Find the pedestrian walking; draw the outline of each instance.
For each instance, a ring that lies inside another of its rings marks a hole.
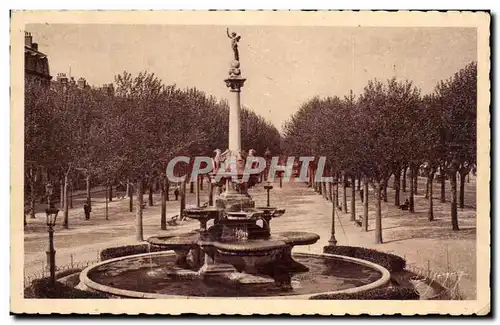
[[[179,195],[179,186],[177,186],[174,191],[175,199],[177,202]]]
[[[88,201],[84,204],[84,208],[85,220],[89,220],[90,218],[90,214],[92,210],[89,202]]]
[[[361,187],[359,191],[361,200],[362,204],[364,201],[363,202],[364,198],[364,189],[362,188]]]

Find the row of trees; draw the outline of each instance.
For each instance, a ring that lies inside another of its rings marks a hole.
[[[198,155],[213,156],[215,148],[226,149],[228,141],[228,104],[193,88],[180,89],[173,85],[164,85],[161,80],[152,73],[142,72],[135,76],[125,72],[115,77],[115,90],[113,95],[96,88],[82,89],[68,83],[53,82],[50,90],[27,82],[25,92],[25,160],[27,164],[25,170],[25,196],[31,203],[31,213],[34,213],[35,198],[43,194],[44,185],[34,171],[42,165],[51,182],[59,182],[62,187],[62,206],[64,210],[64,227],[68,227],[68,187],[72,179],[84,173],[87,183],[87,196],[90,203],[90,186],[99,184],[108,186],[119,183],[128,184],[133,183],[137,193],[136,208],[138,227],[138,238],[142,236],[142,199],[145,188],[151,188],[160,181],[162,194],[168,190],[168,183],[164,175],[167,164],[174,157],[179,155],[194,156]],[[242,109],[242,148],[255,150],[262,155],[268,146],[273,152],[279,151],[281,136],[274,126],[248,109]],[[165,208],[162,212],[162,227],[165,223]]]
[[[390,177],[394,175],[395,205],[400,206],[401,177],[409,179],[409,211],[414,213],[414,189],[418,173],[422,170],[427,177],[429,206],[428,213],[430,221],[434,219],[432,192],[432,183],[436,174],[440,175],[441,187],[441,200],[445,202],[445,174],[451,183],[451,222],[453,230],[459,230],[457,214],[457,173],[460,177],[460,207],[464,206],[464,178],[476,165],[476,63],[472,62],[449,78],[438,83],[433,93],[424,95],[411,81],[400,81],[393,78],[385,82],[370,80],[361,94],[357,96],[351,91],[346,97],[314,98],[306,102],[284,125],[284,147],[288,154],[297,155],[326,156],[328,172],[342,180],[344,188],[343,208],[346,208],[345,186],[350,178],[354,186],[355,180],[363,180],[365,197],[370,183],[374,186],[376,197],[376,243],[382,243],[381,210],[381,200],[387,200],[387,188]],[[367,228],[368,208],[365,200],[363,227]],[[351,208],[351,218],[355,219],[354,190]]]

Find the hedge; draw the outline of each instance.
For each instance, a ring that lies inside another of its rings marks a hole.
[[[324,246],[323,251],[324,253],[333,254],[357,258],[369,261],[382,266],[386,268],[390,272],[398,272],[403,270],[406,266],[406,260],[398,256],[393,254],[381,252],[376,250],[361,247],[343,246]]]
[[[132,255],[145,253],[152,252],[156,252],[164,250],[157,246],[145,243],[143,244],[131,245],[116,247],[106,248],[100,252],[100,260],[103,261],[115,258]]]
[[[80,290],[63,284],[57,281],[53,288],[50,284],[50,278],[43,278],[32,281],[32,285],[24,289],[24,294],[25,298],[29,298],[44,299],[48,298],[61,299],[106,299],[109,297],[100,293]]]
[[[376,288],[371,290],[355,293],[322,294],[314,296],[309,298],[311,300],[419,300],[420,298],[419,293],[412,288],[396,287],[385,287],[383,288]]]

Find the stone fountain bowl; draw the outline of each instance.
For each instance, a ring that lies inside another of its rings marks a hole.
[[[205,207],[194,207],[185,209],[184,212],[188,218],[195,219],[211,219],[216,218],[220,215],[223,210],[219,208],[212,206],[209,206]]]
[[[169,249],[173,249],[183,247],[196,247],[199,237],[199,233],[195,232],[177,235],[157,236],[148,237],[147,242],[152,245]]]
[[[256,220],[263,216],[264,211],[257,209],[248,208],[241,211],[227,211],[225,212],[226,216],[226,219],[231,220]]]
[[[274,218],[282,216],[286,211],[285,209],[273,207],[257,207],[254,209],[263,211],[265,213],[269,214]]]
[[[90,291],[96,291],[107,294],[114,298],[132,298],[165,299],[173,298],[188,299],[215,297],[219,298],[240,299],[307,299],[322,294],[357,293],[388,285],[390,278],[389,271],[383,267],[368,261],[349,257],[327,254],[318,254],[296,253],[292,257],[309,268],[309,272],[294,274],[291,281],[292,286],[291,290],[283,290],[277,287],[273,283],[256,285],[251,284],[241,285],[208,281],[199,275],[187,278],[171,277],[169,270],[175,268],[175,254],[168,252],[159,252],[127,256],[108,260],[88,267],[80,273],[80,282],[78,287]]]

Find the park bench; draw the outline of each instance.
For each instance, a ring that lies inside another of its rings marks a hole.
[[[174,226],[178,224],[177,221],[179,217],[179,215],[177,215],[173,216],[170,220],[167,221],[167,225],[172,226]]]

